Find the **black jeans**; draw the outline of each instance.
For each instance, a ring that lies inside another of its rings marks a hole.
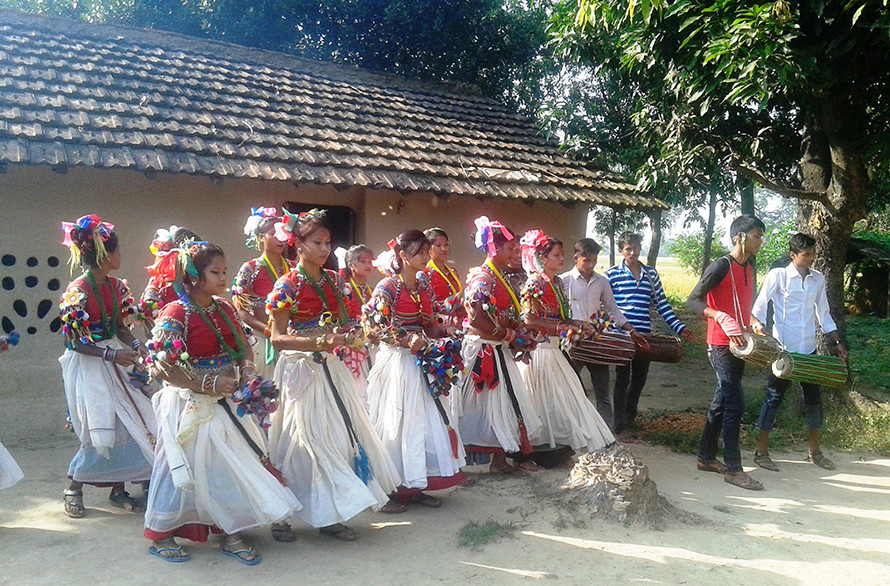
[[[744,397],[741,382],[745,363],[730,352],[729,346],[709,346],[708,354],[710,362],[716,374],[718,383],[702,435],[698,457],[703,460],[712,460],[716,458],[718,449],[718,439],[722,430],[724,459],[727,472],[737,472],[742,470],[739,440],[741,418],[744,408]]]
[[[778,410],[781,405],[786,391],[790,388],[792,381],[775,377],[770,368],[767,372],[767,391],[758,421],[758,426],[761,430],[770,432],[773,428]],[[804,401],[805,420],[808,429],[817,430],[821,428],[823,418],[820,386],[812,383],[801,383]]]
[[[638,413],[638,405],[642,391],[646,383],[651,362],[646,359],[634,359],[628,366],[616,366],[616,375],[613,393],[614,423],[614,433],[620,433],[632,426]]]

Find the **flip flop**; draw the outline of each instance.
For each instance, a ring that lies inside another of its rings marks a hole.
[[[162,559],[167,562],[174,563],[180,563],[189,561],[192,557],[183,551],[181,547],[164,547],[158,548],[153,545],[148,548],[149,553]],[[163,553],[170,551],[177,551],[182,555],[175,557],[164,556]]]
[[[430,508],[438,508],[442,506],[442,500],[422,493],[414,497],[410,501],[411,503],[418,504]]]
[[[259,564],[262,560],[262,556],[251,547],[232,551],[228,550],[221,546],[220,549],[221,553],[227,556],[232,557],[244,565],[253,566]],[[251,559],[243,557],[242,554],[253,554],[256,556]]]

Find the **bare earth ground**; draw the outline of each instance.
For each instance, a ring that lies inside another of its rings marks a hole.
[[[169,564],[145,553],[149,542],[141,536],[141,519],[109,506],[106,489],[86,487],[87,517],[77,520],[64,517],[60,498],[68,463],[76,448],[75,437],[61,432],[33,437],[7,410],[0,437],[23,468],[27,479],[0,493],[0,584],[126,583],[130,584],[185,583],[241,584],[284,579],[287,583],[408,584],[427,583],[468,584],[517,583],[550,578],[569,584],[617,584],[629,582],[675,584],[753,583],[758,584],[890,584],[890,458],[829,451],[839,468],[831,473],[804,462],[805,453],[772,454],[783,470],[776,474],[758,469],[753,474],[766,484],[766,492],[750,492],[725,484],[719,475],[695,471],[695,458],[655,446],[632,444],[628,448],[648,466],[661,494],[682,510],[697,514],[706,521],[698,525],[678,523],[659,529],[601,521],[565,503],[562,487],[570,468],[554,469],[533,477],[494,477],[478,472],[476,485],[456,491],[436,510],[416,506],[400,516],[364,513],[350,523],[361,534],[357,543],[339,543],[297,523],[297,543],[276,544],[267,529],[248,531],[248,538],[265,555],[262,564],[249,568],[219,554],[215,540],[206,545],[186,544],[194,559],[184,564]],[[651,409],[705,409],[713,390],[712,374],[703,361],[685,362],[678,365],[655,365],[641,407]],[[517,526],[515,536],[473,549],[458,546],[458,531],[470,521],[482,523],[489,519]],[[6,393],[12,376],[8,371],[0,376],[0,388]],[[751,452],[743,452],[746,464],[751,465]],[[748,389],[759,379],[749,378]]]

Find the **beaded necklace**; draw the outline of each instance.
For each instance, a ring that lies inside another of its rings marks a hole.
[[[269,259],[265,251],[262,256],[264,263],[265,267],[273,281],[273,283],[277,282],[279,278],[288,272],[288,268],[286,263],[282,257],[282,264],[283,272],[279,274]]]
[[[326,296],[322,286],[310,277],[302,265],[298,265],[298,270],[309,282],[312,286],[327,312],[331,313],[330,307]],[[334,293],[338,303],[340,311],[339,323],[344,323],[347,315],[344,303],[342,298],[336,287],[325,270],[321,268],[321,276]]]
[[[101,322],[103,330],[103,339],[109,339],[115,336],[117,329],[117,319],[119,314],[120,304],[120,300],[110,277],[106,277],[106,281],[109,285],[113,302],[113,309],[110,317],[106,310],[104,301],[101,295],[99,288],[91,271],[86,271],[85,276],[93,294],[98,303],[101,314]]]
[[[553,291],[559,306],[559,310],[560,314],[562,320],[567,320],[569,315],[569,310],[565,299],[561,292],[557,290],[557,289],[553,283],[553,279],[548,280],[550,286]]]
[[[360,286],[356,284],[351,277],[349,281],[353,290],[358,296],[362,305],[366,304],[366,299],[362,294]]]
[[[238,348],[237,350],[230,347],[225,341],[219,331],[217,325],[208,318],[202,308],[191,300],[189,302],[189,306],[195,310],[212,331],[220,344],[220,348],[234,361],[239,361],[244,358],[246,351],[245,347],[238,333],[234,324],[223,309],[218,306],[216,299],[212,299],[212,308],[222,314],[224,320],[233,334],[236,340]]]
[[[418,308],[418,313],[422,312],[422,308],[421,299],[420,295],[419,290],[415,290],[409,289],[403,278],[401,274],[398,274],[397,277],[401,289],[407,291],[411,299],[417,304]]]
[[[456,273],[451,267],[446,264],[445,267],[449,272],[448,276],[441,270],[438,267],[432,260],[428,264],[431,268],[443,278],[448,285],[452,295],[461,293],[463,289],[461,282]],[[456,288],[453,283],[458,283]]]
[[[485,263],[485,264],[494,274],[507,291],[509,294],[514,307],[517,312],[521,312],[521,307],[518,299],[510,284],[509,286],[500,272],[488,258]]]

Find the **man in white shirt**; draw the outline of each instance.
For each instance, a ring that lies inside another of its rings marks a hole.
[[[578,320],[588,320],[602,309],[609,314],[613,322],[614,327],[629,332],[635,343],[648,348],[648,344],[642,335],[636,332],[616,304],[609,280],[594,271],[601,247],[593,239],[585,238],[576,243],[574,255],[575,265],[571,270],[560,275],[571,306],[572,318]],[[579,374],[586,367],[590,373],[597,410],[602,418],[614,429],[613,412],[613,401],[609,383],[609,365],[573,361],[573,366]]]
[[[754,325],[755,332],[762,333],[769,302],[773,302],[774,318],[772,336],[782,343],[787,351],[804,354],[813,354],[816,350],[816,319],[840,358],[847,361],[847,351],[841,344],[836,325],[829,312],[824,275],[812,269],[815,258],[815,240],[806,234],[798,233],[791,237],[789,243],[791,262],[787,266],[771,269],[752,309],[752,315],[760,322]],[[785,393],[792,381],[775,378],[771,369],[767,369],[767,392],[758,422],[760,433],[754,460],[757,465],[771,471],[779,471],[778,466],[771,460],[768,450],[768,438]],[[821,453],[819,438],[822,419],[821,392],[818,384],[800,383],[803,388],[806,423],[809,430],[809,453],[808,460],[825,469],[834,469],[834,464]]]

